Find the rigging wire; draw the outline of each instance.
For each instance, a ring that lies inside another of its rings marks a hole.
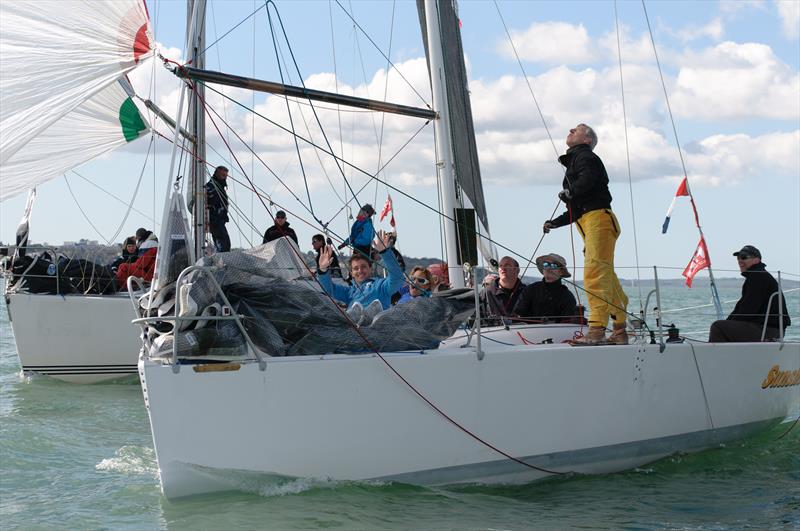
[[[669,116],[678,152],[684,177],[688,183],[688,175],[680,143],[674,118],[669,100],[663,73],[658,55],[653,33],[646,6],[645,0],[641,0],[642,5],[650,37],[659,74]],[[714,279],[709,257],[709,264],[707,267],[711,283],[712,298],[715,302],[718,316],[722,320],[722,314],[721,307],[719,303],[719,294]],[[693,196],[690,191],[689,197],[694,211],[696,224],[701,237],[701,241],[704,241],[704,235],[697,211]]]
[[[313,205],[310,194],[310,190],[308,184],[308,180],[299,144],[297,140],[297,135],[293,134],[293,139],[306,193],[310,212],[313,217],[318,218],[314,212]],[[278,45],[276,40],[272,17],[269,9],[266,10],[272,41],[275,53],[278,70],[282,84],[285,84],[285,80],[283,70],[281,66],[280,55],[278,51]],[[295,129],[293,117],[288,97],[284,94],[283,98],[285,102],[291,129],[293,133]],[[287,38],[287,46],[289,46]]]
[[[619,22],[617,4],[617,0],[614,0],[614,5],[615,23],[620,79],[620,84],[625,137],[626,157],[629,188],[630,205],[631,209],[634,243],[637,278],[637,284],[639,299],[640,312],[643,313],[643,296],[641,286],[640,264],[638,250],[637,226],[635,214],[632,183],[632,176],[627,122],[627,115],[624,84]]]
[[[152,135],[145,159],[136,184],[131,200],[127,203],[114,196],[75,171],[71,170],[77,176],[96,187],[102,191],[114,197],[128,206],[116,230],[109,240],[107,239],[91,221],[79,202],[73,191],[66,174],[63,175],[69,191],[75,202],[79,210],[89,224],[106,243],[108,245],[115,241],[121,232],[124,225],[128,218],[139,191],[147,166],[154,143],[154,138]]]
[[[339,0],[335,0],[337,4],[353,23],[356,28],[364,35],[375,48],[387,61],[398,74],[406,83],[409,87],[429,109],[431,108],[427,101],[423,97],[390,59],[380,48],[364,29],[360,26],[353,16],[346,10]]]
[[[541,120],[555,153],[556,157],[558,157],[559,153],[544,116],[531,84],[530,80],[526,72],[519,56],[517,50],[499,7],[497,0],[494,0],[494,4],[497,11],[518,64],[522,72],[530,93],[532,97]]]
[[[287,44],[288,51],[292,60],[295,70],[299,76],[299,80],[303,88],[306,88],[302,76],[287,35],[280,13],[272,0],[267,0],[267,5],[272,5],[283,35],[284,40]],[[326,134],[320,118],[315,107],[312,103],[311,108],[318,126],[321,132],[329,153],[333,154],[333,148]],[[344,179],[348,188],[352,193],[352,188],[346,178],[342,167],[339,163],[339,158],[334,156],[333,158],[339,171]],[[322,221],[317,218],[312,211],[311,213],[320,224],[323,225]],[[269,15],[269,9],[267,11]]]
[[[202,50],[197,53],[198,57],[205,54],[209,50],[235,30],[245,22],[256,15],[257,12],[265,8],[266,4],[259,7],[252,12],[226,32],[222,36],[218,37],[215,41],[208,45]]]

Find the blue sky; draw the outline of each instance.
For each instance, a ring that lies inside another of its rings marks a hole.
[[[735,276],[732,252],[747,243],[759,246],[770,269],[800,275],[800,56],[798,2],[701,2],[649,2],[647,6],[688,172],[717,276]],[[605,160],[612,182],[613,205],[623,229],[615,260],[621,277],[635,277],[637,254],[643,277],[652,277],[652,265],[664,266],[663,276],[677,277],[690,258],[698,239],[688,200],[679,199],[667,236],[659,229],[682,172],[640,2],[618,2],[632,176],[628,184],[613,1],[498,2],[560,153],[568,129],[580,120],[592,124],[601,136],[597,152]],[[494,3],[470,1],[459,6],[492,237],[522,255],[531,256],[541,235],[540,227],[556,206],[561,177],[554,152],[509,45]],[[389,100],[419,106],[421,100],[393,70],[386,85],[386,61],[349,21],[337,3],[302,1],[277,4],[303,78],[309,86],[378,98],[388,89]],[[41,186],[34,212],[32,238],[36,242],[111,238],[127,207],[72,173],[67,175],[81,208],[77,208],[63,177]],[[386,54],[391,34],[391,60],[426,101],[430,101],[417,16],[412,2],[342,2]],[[280,79],[263,9],[207,52],[208,67],[275,80]],[[301,199],[305,191],[291,139],[212,94],[209,101]],[[372,173],[378,167],[381,116],[319,110],[326,134],[337,151]],[[379,176],[429,205],[437,205],[430,125]],[[314,219],[243,146],[232,144],[244,171],[236,165],[209,124],[209,141],[221,154],[208,159],[232,166],[234,178],[246,173],[287,212],[304,245],[317,230],[303,223]],[[149,140],[141,138],[136,144],[78,169],[81,175],[127,202],[133,196]],[[402,252],[416,257],[441,255],[437,216],[397,193],[393,193]],[[341,235],[350,222],[338,212],[345,185],[330,161],[319,162],[311,149],[302,150],[315,213]],[[159,217],[168,171],[168,145],[158,140],[158,156],[147,163],[132,214],[116,241]],[[147,2],[158,43],[163,54],[178,59],[182,45],[185,17],[182,1]],[[229,226],[235,246],[257,241],[270,223],[262,205],[238,186],[231,193],[242,213]],[[131,76],[140,95],[153,97],[172,114],[178,101],[172,76],[152,62]],[[209,43],[263,4],[251,1],[210,1]],[[384,162],[423,125],[414,119],[390,117],[385,119],[381,158]],[[563,227],[547,236],[536,254],[555,251],[580,267],[580,236]],[[288,124],[285,101],[226,89],[235,100]],[[0,204],[0,239],[11,241],[26,198],[18,196]],[[384,204],[387,187],[369,185],[360,201]],[[296,106],[292,114],[299,132],[321,141],[321,132],[311,124],[304,132]],[[366,182],[362,176],[347,174],[354,188]],[[85,211],[102,236],[89,225],[80,210]],[[156,90],[152,92],[148,80],[155,71]],[[252,218],[256,228],[246,227],[245,218]],[[306,105],[305,119],[314,120]]]

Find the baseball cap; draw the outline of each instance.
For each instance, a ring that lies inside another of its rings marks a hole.
[[[733,256],[745,255],[761,259],[761,254],[759,250],[755,247],[751,245],[745,245],[738,251],[733,253]]]
[[[286,218],[286,214],[284,211],[280,210],[276,212],[275,217],[278,218]]]

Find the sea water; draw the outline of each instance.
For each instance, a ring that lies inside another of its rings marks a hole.
[[[41,377],[22,377],[4,304],[0,312],[0,528],[7,529],[351,529],[519,530],[524,529],[800,529],[800,427],[788,421],[752,438],[694,454],[678,454],[636,470],[609,475],[560,477],[520,486],[460,486],[425,488],[396,483],[290,480],[274,483],[241,482],[243,491],[168,501],[160,495],[157,468],[148,421],[138,381],[81,386]],[[714,309],[705,306],[671,314],[670,310],[708,304],[708,291],[673,287],[661,289],[666,324],[674,322],[686,335],[705,340]],[[800,340],[800,291],[787,294],[789,311],[795,322],[789,337]],[[720,292],[722,300],[736,301],[739,288],[727,287]],[[638,289],[625,287],[631,297],[630,308],[639,308]]]

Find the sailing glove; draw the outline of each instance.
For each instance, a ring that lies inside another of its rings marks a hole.
[[[564,202],[567,203],[572,197],[571,193],[569,189],[563,189],[558,195],[559,199]]]

